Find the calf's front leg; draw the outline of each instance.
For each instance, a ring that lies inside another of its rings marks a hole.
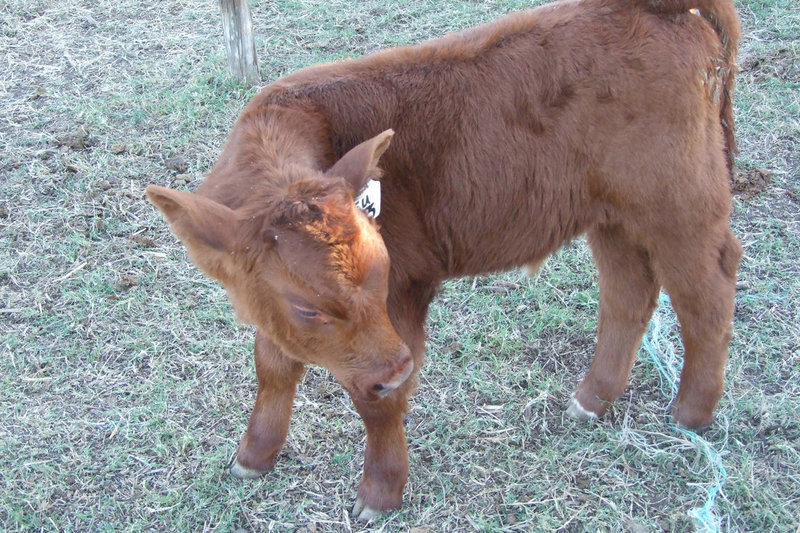
[[[363,476],[359,486],[358,495],[352,514],[361,521],[370,520],[385,510],[399,508],[402,503],[402,496],[409,472],[409,459],[403,417],[408,407],[408,398],[417,386],[417,374],[422,366],[425,350],[425,337],[424,324],[428,307],[439,285],[433,283],[411,282],[393,279],[389,283],[390,293],[387,300],[387,309],[394,327],[411,351],[414,362],[414,373],[399,387],[380,400],[373,402],[365,402],[352,399],[365,425],[367,436]]]
[[[359,487],[357,500],[352,513],[360,522],[370,520],[386,510],[399,508],[402,503],[402,495],[409,473],[409,461],[403,417],[407,407],[408,385],[407,383],[380,400],[372,402],[359,401],[354,399],[354,403],[365,425],[367,437],[363,475]]]
[[[256,478],[271,470],[287,436],[294,398],[298,384],[304,372],[304,365],[287,358],[269,338],[259,332],[256,336],[254,354],[258,385],[257,398],[250,418],[248,427],[240,442],[236,459],[230,470],[232,475],[239,478]]]

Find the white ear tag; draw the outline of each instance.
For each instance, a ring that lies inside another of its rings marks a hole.
[[[370,180],[364,189],[355,199],[356,206],[371,218],[376,218],[380,215],[381,209],[381,186],[379,180]]]

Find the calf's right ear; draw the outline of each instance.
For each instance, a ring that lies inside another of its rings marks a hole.
[[[199,267],[214,278],[222,279],[228,269],[229,255],[235,241],[237,218],[233,210],[205,197],[150,184],[146,189],[147,199],[158,208],[168,221],[173,232],[185,245],[190,256]]]
[[[389,146],[394,135],[394,131],[389,129],[368,140],[361,143],[350,150],[325,173],[327,176],[344,178],[350,187],[354,196],[362,191],[370,179],[378,179],[380,175],[377,162]]]

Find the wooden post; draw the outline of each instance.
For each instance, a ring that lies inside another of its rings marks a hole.
[[[248,0],[218,0],[222,13],[224,38],[227,50],[229,67],[234,77],[239,81],[245,81],[252,86],[260,82],[254,38]]]

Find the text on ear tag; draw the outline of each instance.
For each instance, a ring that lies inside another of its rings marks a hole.
[[[380,215],[381,207],[381,186],[379,180],[370,180],[364,189],[355,199],[355,203],[358,208],[364,212],[371,218],[376,218]]]

